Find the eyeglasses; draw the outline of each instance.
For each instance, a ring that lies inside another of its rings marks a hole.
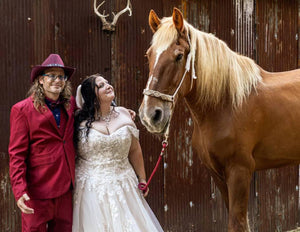
[[[53,81],[57,79],[55,78],[59,78],[60,81],[66,81],[68,78],[68,76],[64,75],[60,75],[48,74],[44,74],[41,76],[46,76],[52,79],[50,80]]]

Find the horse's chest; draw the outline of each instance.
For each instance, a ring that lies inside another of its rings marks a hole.
[[[226,161],[233,153],[234,155],[234,150],[235,146],[234,145],[236,140],[232,133],[219,133],[213,130],[209,132],[197,129],[193,135],[192,141],[192,145],[197,154],[203,163],[207,165],[215,162],[222,163]]]

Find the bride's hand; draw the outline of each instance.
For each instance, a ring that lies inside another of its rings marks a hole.
[[[143,196],[146,197],[147,197],[147,196],[149,192],[149,187],[147,187],[147,189],[143,191]]]
[[[148,195],[149,191],[149,187],[148,186],[146,190],[141,190],[142,192],[144,197],[146,197]],[[146,185],[147,184],[146,180],[142,179],[141,180],[140,178],[139,183],[142,183]]]
[[[130,109],[127,109],[133,121],[135,120],[136,116],[136,112]]]

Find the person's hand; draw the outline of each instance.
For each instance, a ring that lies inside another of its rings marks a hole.
[[[127,109],[133,121],[135,120],[136,116],[136,112],[130,109]]]
[[[146,188],[148,189],[141,191],[143,192],[143,196],[146,197],[148,195],[149,191],[149,187]],[[144,183],[146,185],[147,184],[146,180],[142,179],[139,180],[140,183]]]
[[[34,209],[28,207],[25,203],[25,201],[26,201],[30,200],[29,196],[25,193],[26,194],[22,194],[24,195],[18,199],[17,204],[17,205],[23,213],[28,214],[32,214],[34,213]]]

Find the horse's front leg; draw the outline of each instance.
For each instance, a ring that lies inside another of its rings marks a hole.
[[[227,210],[229,209],[229,205],[228,192],[227,185],[225,179],[225,177],[223,177],[218,173],[209,169],[211,175],[222,196],[223,201],[224,200]]]
[[[247,166],[243,166],[235,164],[233,165],[229,165],[226,169],[226,177],[228,190],[229,204],[229,213],[228,232],[248,232],[250,231],[248,219],[248,201],[250,189],[250,184],[253,171]]]

